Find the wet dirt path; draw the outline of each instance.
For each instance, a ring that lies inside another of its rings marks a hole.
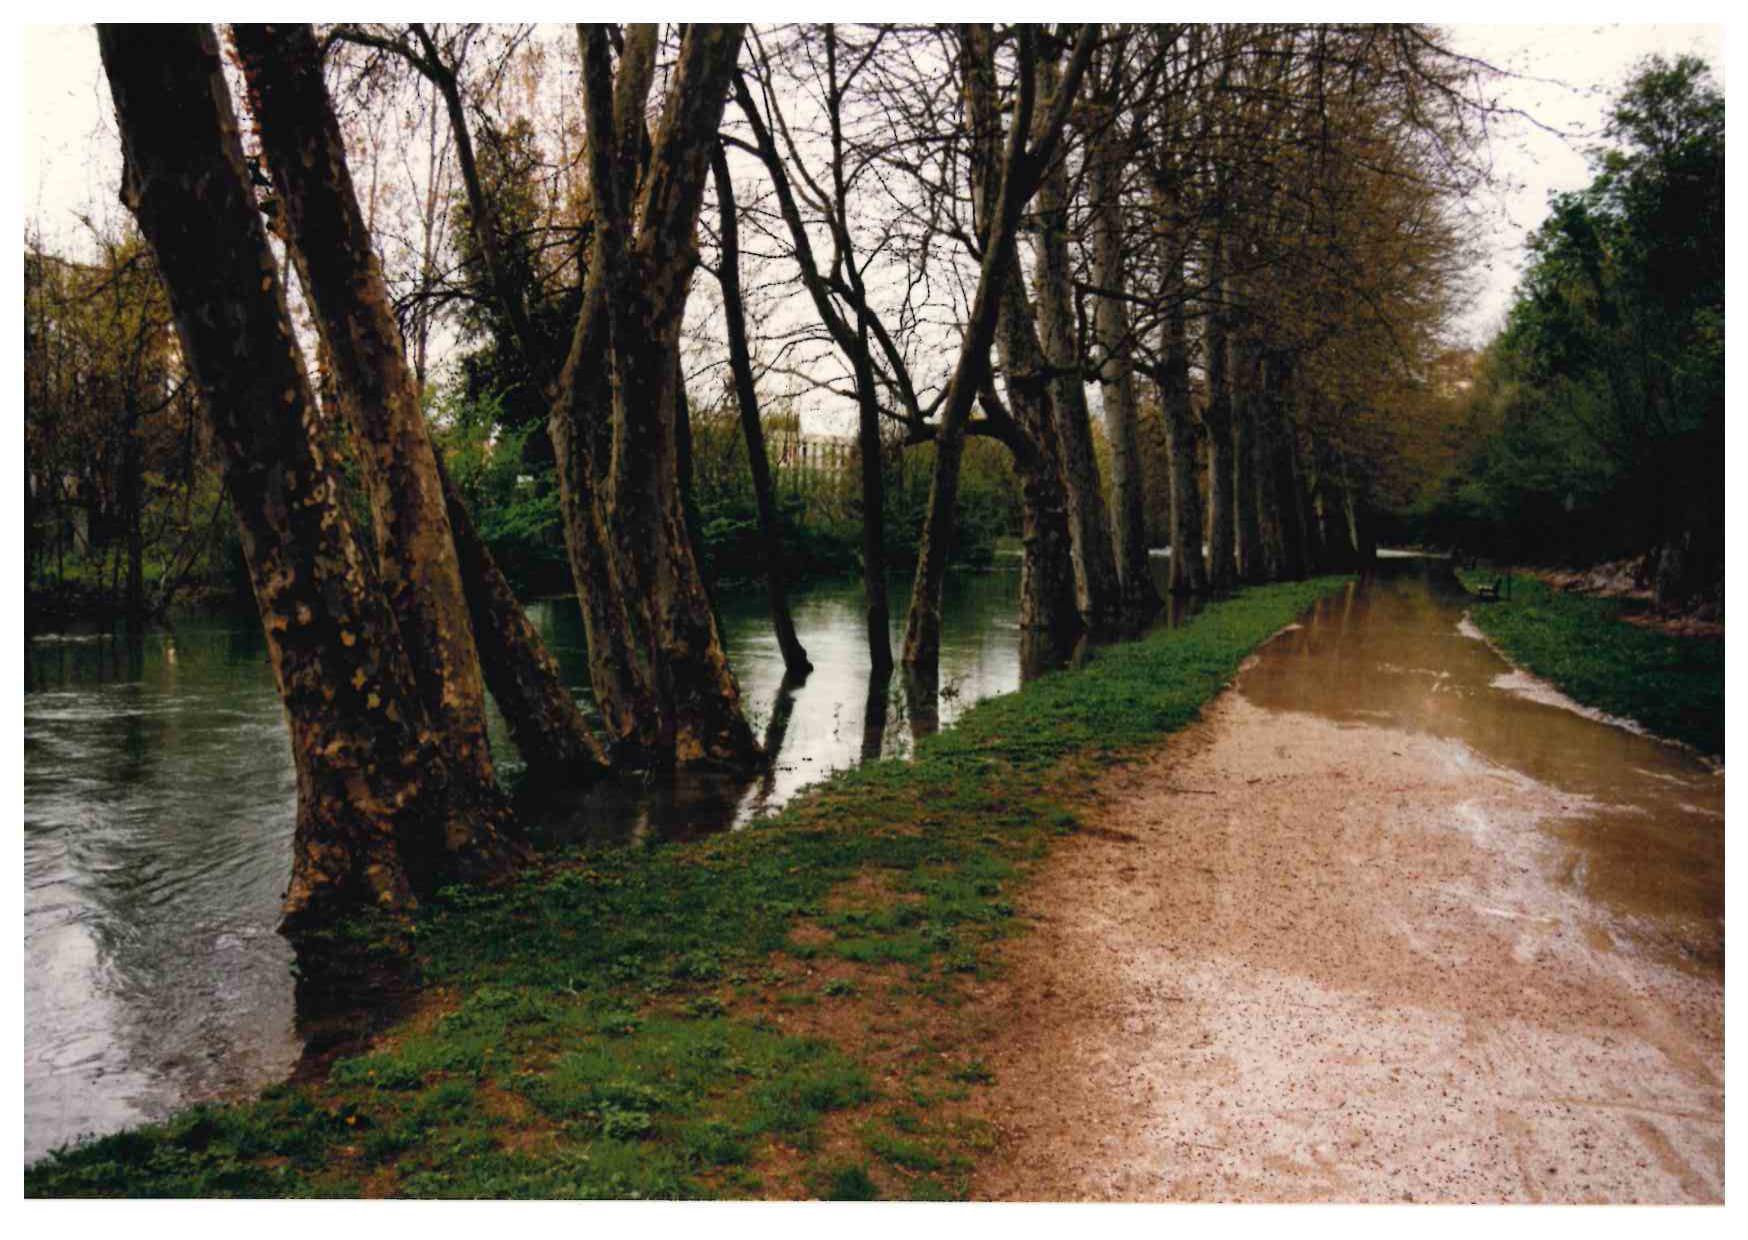
[[[1023,903],[1034,928],[1011,949],[1008,978],[993,997],[1002,1031],[987,1053],[1001,1146],[974,1187],[976,1198],[1305,1201],[1721,1201],[1723,1192],[1723,778],[1686,753],[1560,707],[1459,627],[1463,606],[1452,589],[1410,567],[1336,598],[1262,650],[1198,725],[1104,783],[1093,825],[1056,849]]]

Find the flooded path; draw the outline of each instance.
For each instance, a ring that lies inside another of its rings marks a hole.
[[[1723,1191],[1723,778],[1688,753],[1564,708],[1460,626],[1465,600],[1413,563],[1398,563],[1389,575],[1336,597],[1263,649],[1197,725],[1103,785],[1093,826],[1057,849],[1024,900],[1034,930],[1012,948],[1007,980],[991,999],[1004,1031],[987,1056],[1003,1150],[972,1189],[977,1198],[1307,1201],[1722,1201]]]

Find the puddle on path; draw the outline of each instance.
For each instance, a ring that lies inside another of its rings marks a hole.
[[[1723,775],[1690,751],[1651,738],[1571,702],[1545,682],[1510,667],[1463,617],[1470,600],[1436,562],[1400,561],[1371,582],[1324,601],[1299,629],[1282,635],[1261,652],[1238,685],[1245,698],[1266,709],[1305,712],[1348,726],[1385,726],[1460,741],[1478,756],[1588,803],[1587,811],[1548,822],[1541,827],[1563,846],[1552,862],[1563,880],[1611,912],[1621,934],[1692,969],[1723,974]]]

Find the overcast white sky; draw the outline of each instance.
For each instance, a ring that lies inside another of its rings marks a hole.
[[[1582,152],[1594,141],[1608,101],[1640,59],[1652,53],[1696,53],[1711,63],[1720,83],[1724,80],[1724,29],[1716,25],[1451,25],[1459,49],[1523,76],[1499,82],[1497,97],[1501,105],[1526,111],[1544,125],[1571,136],[1569,142],[1526,123],[1505,124],[1497,133],[1494,154],[1500,189],[1473,205],[1486,219],[1488,259],[1476,299],[1458,325],[1462,334],[1479,343],[1499,325],[1517,277],[1523,240],[1542,218],[1549,192],[1580,187],[1590,179]],[[26,221],[39,224],[46,236],[62,244],[77,243],[80,213],[104,216],[118,212],[119,158],[92,30],[89,26],[36,26],[23,28],[22,210]]]

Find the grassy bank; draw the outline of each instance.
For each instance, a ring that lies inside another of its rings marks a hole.
[[[1709,754],[1722,755],[1724,735],[1724,644],[1721,638],[1675,637],[1624,622],[1622,602],[1556,591],[1534,577],[1512,576],[1508,599],[1473,607],[1472,620],[1515,661],[1548,680],[1579,703],[1637,721],[1656,734],[1685,742]],[[1466,586],[1493,580],[1489,573],[1461,572]]]
[[[977,1099],[990,1074],[978,1058],[978,988],[1001,969],[1001,941],[1016,930],[1012,893],[1055,836],[1073,832],[1099,771],[1191,720],[1249,652],[1342,579],[1263,587],[1210,607],[1187,626],[1102,651],[1084,669],[1056,674],[975,707],[949,732],[921,741],[914,761],[887,760],[840,773],[760,828],[692,844],[557,857],[506,891],[450,890],[425,907],[415,928],[422,1002],[368,1054],[338,1061],[321,1082],[274,1087],[247,1104],[195,1107],[172,1120],[52,1155],[26,1172],[27,1194],[532,1196],[541,1197],[963,1196],[974,1160],[995,1144]]]

